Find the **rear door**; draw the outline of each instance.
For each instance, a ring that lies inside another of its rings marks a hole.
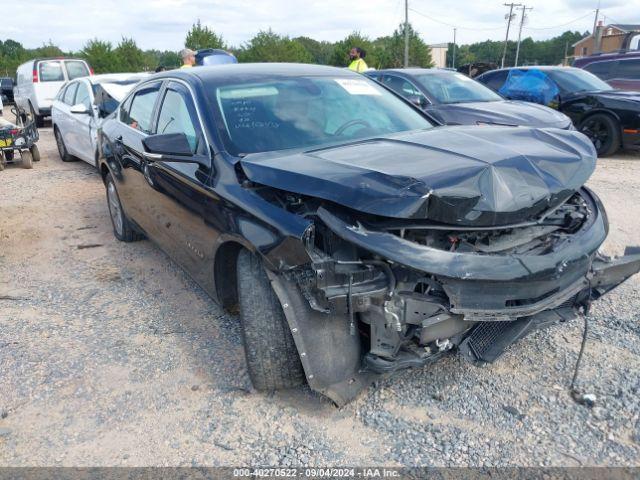
[[[73,120],[71,117],[70,108],[74,105],[78,84],[78,82],[71,82],[66,87],[62,95],[58,97],[59,101],[56,101],[56,115],[55,124],[62,137],[66,148],[70,153],[75,155],[75,151],[76,147],[74,142],[73,133]]]
[[[43,60],[36,63],[37,81],[33,84],[35,100],[34,108],[38,109],[38,114],[42,114],[41,109],[49,109],[53,101],[60,89],[66,81],[65,72],[62,60]]]

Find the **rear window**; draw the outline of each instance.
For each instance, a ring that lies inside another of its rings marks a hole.
[[[65,61],[65,64],[69,80],[81,77],[88,76],[90,73],[85,63],[81,61]]]
[[[62,63],[59,61],[48,61],[44,62],[40,62],[38,67],[39,69],[39,82],[52,82],[63,81],[65,80],[64,75],[62,68]]]
[[[639,80],[640,78],[640,59],[631,59],[627,60],[622,60],[619,62],[615,77],[617,78]]]

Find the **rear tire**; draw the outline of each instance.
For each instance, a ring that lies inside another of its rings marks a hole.
[[[12,150],[8,150],[4,152],[6,162],[12,162],[14,158],[14,151]]]
[[[34,144],[30,149],[30,151],[33,157],[33,161],[35,162],[39,162],[41,159],[39,150],[37,146],[37,145]]]
[[[305,383],[304,372],[292,335],[281,305],[272,288],[260,259],[249,251],[242,249],[237,258],[237,283],[240,308],[240,315],[248,373],[255,388],[262,391],[269,391],[296,387]]]
[[[29,150],[25,150],[20,152],[21,158],[21,163],[23,168],[28,169],[32,169],[33,167],[33,157],[30,151]]]
[[[132,224],[126,216],[122,207],[112,176],[108,173],[105,179],[105,184],[107,196],[107,201],[113,229],[114,235],[118,240],[125,242],[131,242],[138,241],[144,237],[137,231],[136,231]]]
[[[67,150],[62,136],[57,126],[54,130],[54,135],[60,158],[64,162],[70,162],[75,160],[75,158],[69,154]]]
[[[604,157],[611,155],[618,151],[621,145],[621,138],[620,127],[617,121],[609,115],[605,114],[594,114],[585,119],[581,124],[579,130],[591,140],[599,156]]]

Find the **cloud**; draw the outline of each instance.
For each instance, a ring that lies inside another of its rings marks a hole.
[[[232,45],[241,45],[259,31],[271,28],[278,33],[294,36],[305,35],[321,40],[337,41],[355,30],[372,38],[390,34],[404,19],[403,0],[304,0],[297,2],[287,0],[136,0],[20,0],[21,8],[12,9],[10,22],[3,22],[0,39],[13,38],[28,47],[34,47],[50,40],[65,50],[79,50],[91,37],[108,40],[115,44],[123,37],[133,37],[142,48],[168,49],[175,50],[182,48],[187,31],[198,18]],[[507,11],[502,1],[457,0],[453,9],[446,3],[427,0],[410,0],[410,21],[428,44],[452,41],[454,28],[445,24],[458,25],[457,43],[467,43],[489,39],[503,40],[506,28],[505,15]],[[587,14],[596,7],[597,0],[585,4],[583,0],[519,0],[533,7],[524,35],[539,39],[557,35],[568,29],[582,31],[592,29],[593,17]],[[601,0],[601,11],[609,23],[635,23],[635,12],[640,11],[640,0]],[[517,28],[513,28],[510,38],[517,37]],[[543,30],[534,30],[540,27],[556,27]],[[28,27],[14,28],[14,24]]]

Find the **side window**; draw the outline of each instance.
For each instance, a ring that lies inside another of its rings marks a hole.
[[[203,153],[204,144],[196,113],[190,95],[173,89],[168,89],[164,97],[160,110],[158,119],[157,134],[180,133],[185,134],[193,153]]]
[[[63,102],[64,97],[67,87],[68,86],[63,86],[65,87],[62,87],[56,96],[56,100]]]
[[[484,75],[481,81],[483,83],[488,87],[497,92],[503,85],[506,80],[509,71],[503,70],[505,71],[499,71],[491,73]]]
[[[76,97],[74,104],[81,104],[86,105],[87,109],[91,109],[91,103],[90,96],[88,88],[84,82],[79,82],[77,90]]]
[[[618,67],[615,74],[615,78],[630,79],[636,80],[640,79],[640,59],[631,59],[627,60],[622,60],[618,63]]]
[[[595,75],[604,80],[611,79],[614,75],[614,73],[616,62],[606,61],[608,62],[595,62],[587,65],[583,69]]]
[[[151,129],[153,110],[159,91],[157,87],[152,89],[144,89],[139,91],[134,95],[127,108],[123,108],[121,116],[121,121],[133,128],[147,134],[151,133]]]
[[[417,97],[426,101],[424,96],[412,83],[405,79],[391,75],[385,75],[383,78],[383,83],[397,93],[402,96],[406,98],[411,97]]]
[[[63,101],[66,104],[71,106],[74,105],[74,101],[78,84],[75,82],[76,83],[71,83],[66,89]]]

